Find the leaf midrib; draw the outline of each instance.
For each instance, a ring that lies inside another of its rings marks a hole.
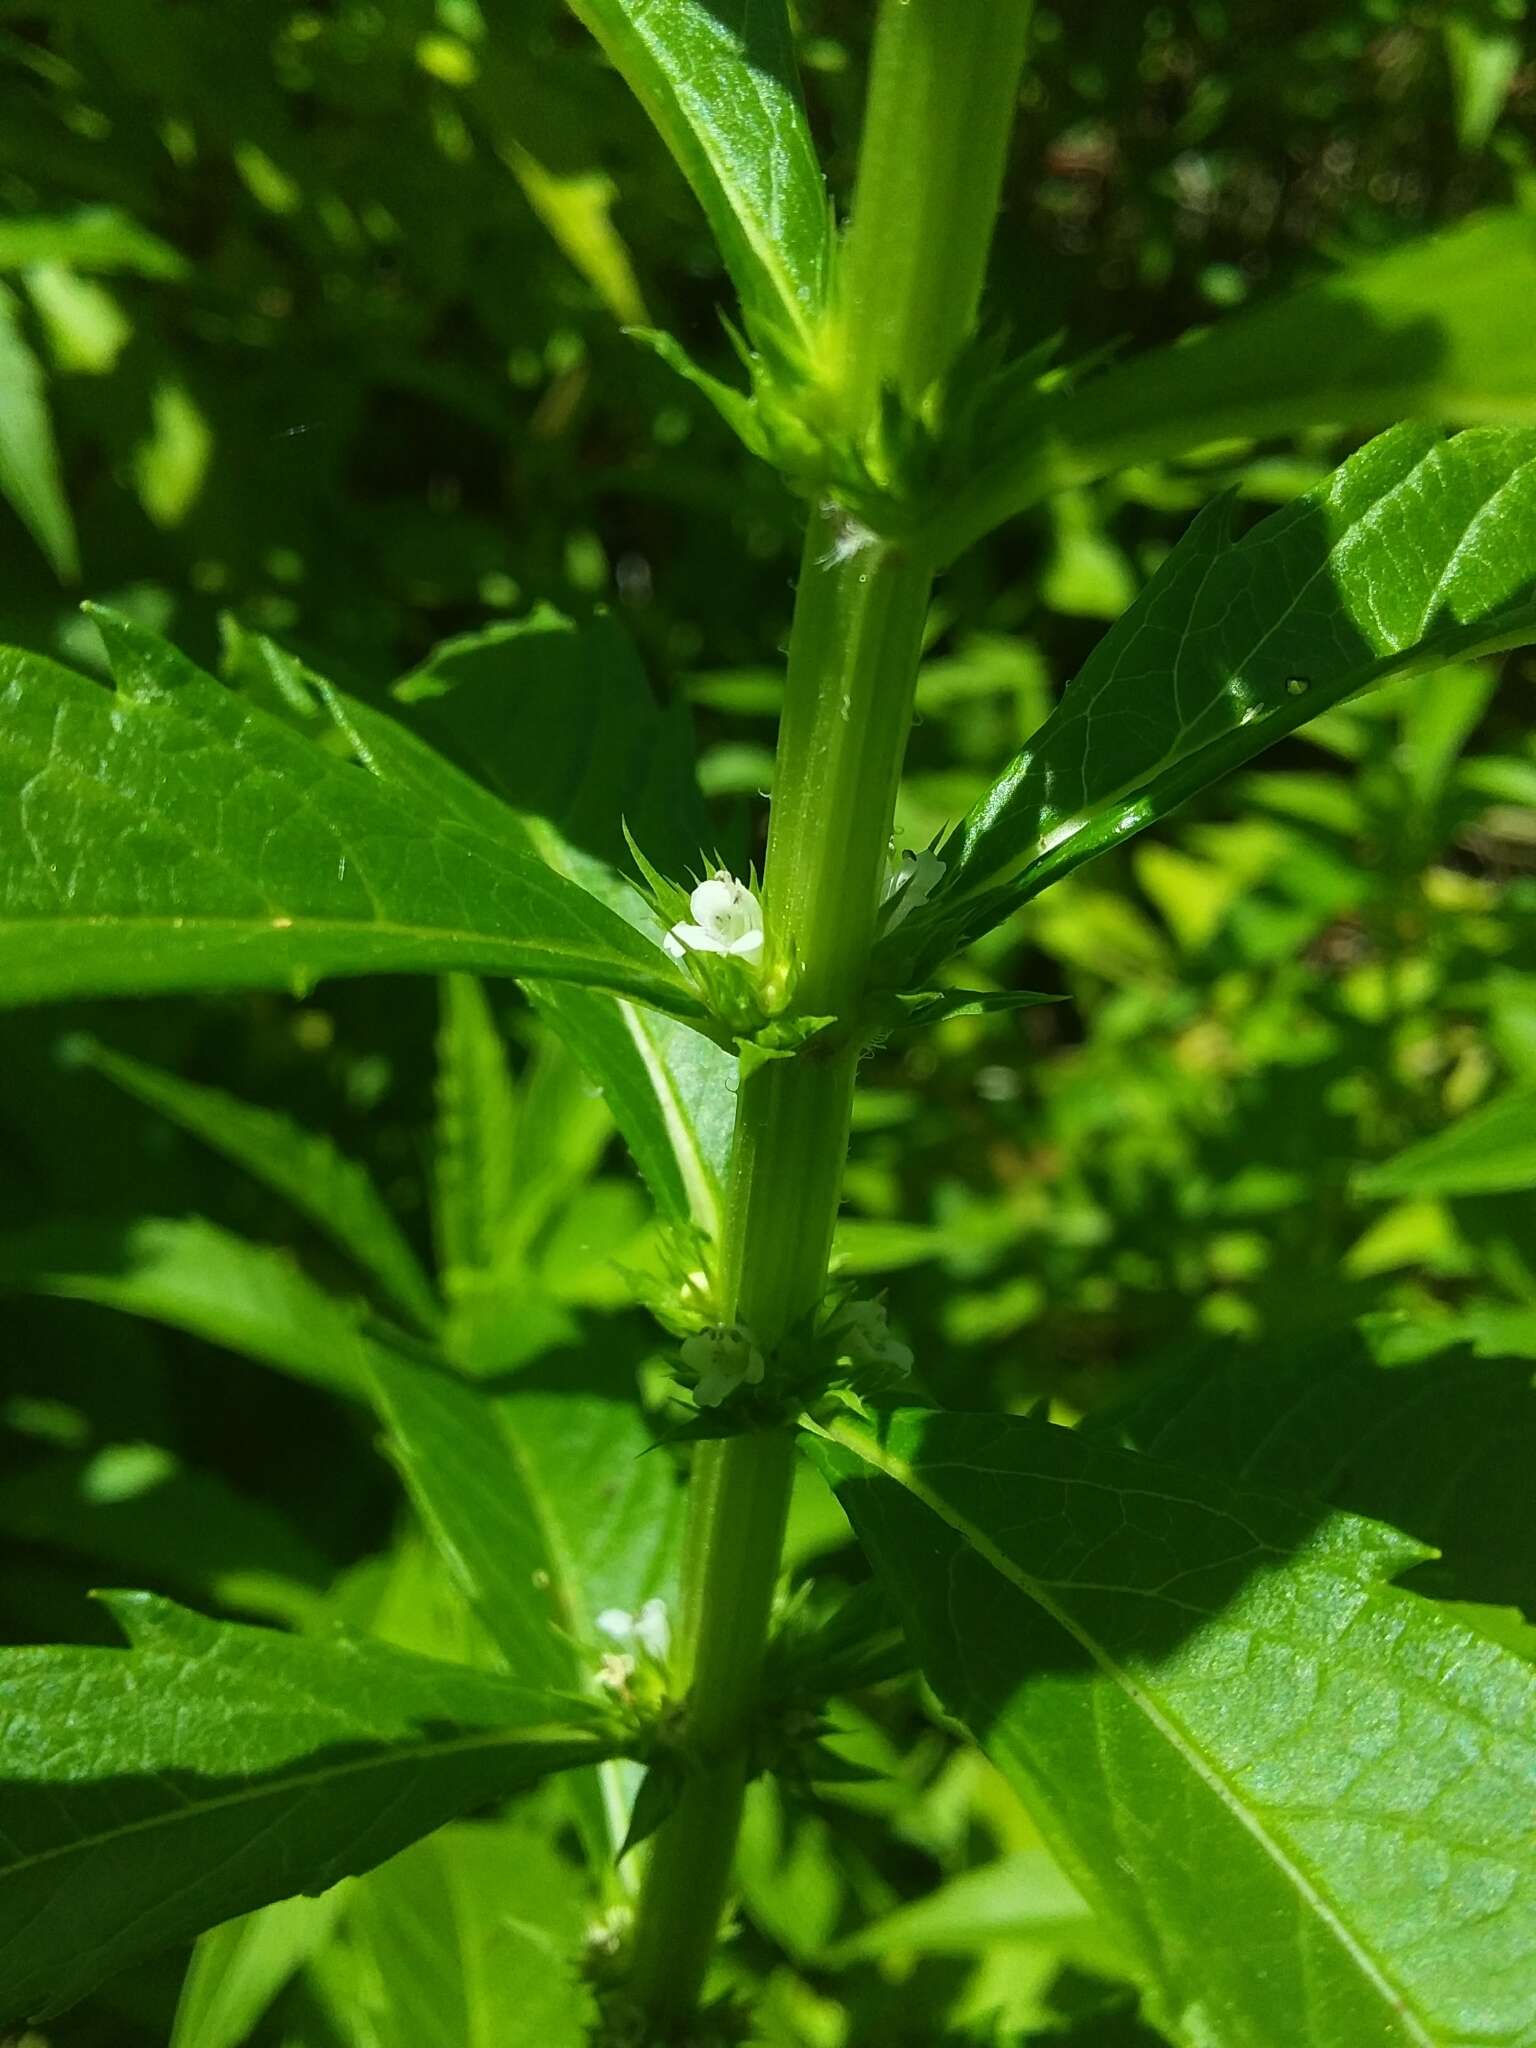
[[[387,1752],[307,1771],[301,1770],[116,1826],[0,1865],[0,1887],[53,1861],[112,1844],[124,1838],[179,1824],[192,1825],[219,1811],[305,1792],[336,1780],[433,1761],[437,1758],[505,1748],[592,1749],[594,1763],[613,1753],[603,1738],[594,1732],[550,1723],[527,1728],[496,1729],[441,1741],[393,1745]]]
[[[837,1423],[827,1434],[862,1461],[892,1479],[953,1530],[1006,1581],[1050,1616],[1148,1721],[1214,1797],[1261,1848],[1376,1993],[1388,2004],[1394,2016],[1411,2027],[1414,2048],[1442,2048],[1371,1950],[1352,1933],[1305,1870],[1267,1828],[1226,1777],[1202,1753],[1186,1730],[1107,1652],[1099,1641],[1052,1598],[1044,1585],[1026,1573],[965,1516],[927,1488],[910,1465],[849,1426]]]
[[[279,912],[285,923],[276,924],[271,913],[237,917],[179,914],[115,912],[66,917],[47,915],[34,918],[0,917],[0,942],[12,934],[31,939],[54,930],[77,932],[98,927],[223,933],[280,938],[290,932],[319,936],[368,935],[433,943],[442,941],[469,946],[493,946],[505,954],[539,955],[527,972],[534,979],[542,972],[558,980],[566,977],[551,974],[546,960],[583,962],[616,969],[625,976],[613,985],[630,990],[652,989],[641,966],[620,956],[562,941],[530,940],[450,924],[420,925],[391,920],[361,918],[352,920]],[[667,996],[669,1010],[688,1002],[686,992],[660,981],[654,993]]]

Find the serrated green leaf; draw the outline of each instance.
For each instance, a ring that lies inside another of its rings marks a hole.
[[[650,1441],[637,1405],[610,1384],[555,1386],[496,1397],[462,1381],[375,1349],[368,1366],[374,1397],[393,1452],[420,1514],[454,1577],[510,1666],[553,1688],[578,1692],[591,1682],[603,1645],[594,1623],[605,1607],[636,1612],[646,1598],[672,1595],[682,1500],[668,1461],[644,1456]],[[584,1840],[595,1863],[603,1864],[623,1831],[616,1786],[585,1787],[572,1784]]]
[[[800,97],[786,0],[674,0],[664,8],[639,0],[571,0],[573,10],[594,34],[649,115],[703,206],[750,323],[757,332],[810,338],[829,287],[832,209]]]
[[[817,1449],[904,1620],[931,1683],[1025,1795],[1067,1870],[1111,1926],[1149,1991],[1155,2022],[1189,2048],[1452,2048],[1536,2042],[1536,1846],[1528,1824],[1536,1772],[1536,1671],[1386,1579],[1424,1554],[1398,1532],[1015,1417],[906,1412],[884,1417],[877,1437],[844,1427]]]
[[[416,1325],[430,1331],[440,1319],[441,1311],[432,1287],[408,1242],[365,1170],[339,1152],[327,1137],[306,1130],[280,1113],[254,1106],[216,1089],[192,1083],[84,1038],[70,1043],[71,1055],[242,1167],[305,1216],[375,1282],[386,1299]]]
[[[575,1871],[526,1827],[478,1825],[451,1826],[386,1864],[355,1887],[347,1904],[348,1925],[362,1952],[362,2005],[373,2029],[369,2048],[535,2048],[582,2048],[594,2016],[591,1994],[578,1977],[577,1961],[587,1915]]]
[[[286,1253],[253,1243],[203,1220],[140,1217],[120,1222],[63,1223],[0,1235],[0,1288],[94,1302],[187,1331],[331,1392],[365,1399],[356,1377],[358,1311],[311,1282]]]
[[[1359,264],[1173,345],[1105,370],[1036,405],[1016,446],[983,464],[942,518],[945,552],[956,553],[1000,521],[1046,495],[1134,465],[1166,460],[1221,440],[1289,434],[1317,424],[1377,428],[1409,417],[1449,423],[1536,423],[1536,337],[1525,311],[1536,289],[1536,220],[1522,211],[1483,216]]]
[[[1141,598],[1099,644],[1053,713],[944,849],[950,865],[939,900],[914,914],[899,937],[940,927],[959,896],[996,889],[996,902],[954,916],[986,924],[1073,868],[1162,817],[1201,788],[1348,695],[1384,678],[1514,644],[1536,634],[1536,432],[1477,428],[1445,442],[1428,429],[1408,426],[1381,436],[1343,465],[1325,484],[1232,541],[1226,501],[1202,512]]]
[[[1536,1084],[1519,1087],[1472,1111],[1446,1129],[1410,1147],[1389,1161],[1361,1169],[1354,1178],[1359,1193],[1372,1197],[1462,1196],[1520,1192],[1536,1189]]]
[[[1390,1524],[1434,1549],[1436,1555],[1415,1568],[1410,1583],[1443,1599],[1526,1606],[1536,1615],[1536,1522],[1528,1512],[1536,1451],[1536,1392],[1530,1362],[1499,1355],[1470,1356],[1455,1325],[1440,1335],[1426,1325],[1415,1357],[1384,1364],[1383,1352],[1407,1334],[1394,1326],[1375,1338],[1367,1326],[1265,1344],[1234,1357],[1229,1346],[1214,1347],[1168,1376],[1153,1375],[1134,1398],[1083,1425],[1091,1434],[1255,1488],[1280,1490]]]
[[[114,1970],[234,1915],[301,1890],[319,1891],[378,1862],[468,1807],[509,1794],[549,1773],[613,1753],[602,1719],[523,1685],[341,1635],[321,1641],[214,1623],[146,1593],[106,1596],[132,1647],[18,1649],[0,1653],[0,1759],[6,1821],[0,1849],[0,2015],[9,2020],[69,2004]]]
[[[65,494],[42,367],[20,329],[18,304],[11,292],[0,286],[0,491],[37,542],[59,578],[73,581],[80,573],[73,521]]]
[[[449,968],[593,983],[693,1015],[699,1003],[658,950],[587,893],[532,859],[483,818],[474,830],[436,816],[217,684],[154,636],[116,616],[98,615],[119,682],[116,694],[35,655],[0,653],[0,1005],[73,995],[304,984],[324,975]]]

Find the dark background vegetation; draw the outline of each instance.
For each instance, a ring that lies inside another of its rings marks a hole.
[[[633,636],[657,693],[690,701],[721,837],[759,839],[801,510],[623,325],[662,324],[726,376],[725,287],[699,213],[621,85],[558,6],[415,0],[295,8],[265,0],[6,0],[0,7],[0,223],[112,207],[165,247],[127,269],[33,250],[2,279],[46,381],[81,549],[78,585],[62,587],[17,518],[0,507],[0,631],[7,640],[93,667],[81,595],[119,604],[235,674],[247,632],[269,633],[360,694],[379,697],[441,640],[550,602],[580,620],[607,607]],[[1013,1019],[963,1020],[870,1064],[849,1188],[848,1258],[884,1283],[930,1389],[959,1404],[1049,1396],[1080,1409],[1172,1349],[1263,1341],[1357,1312],[1536,1298],[1536,1202],[1370,1201],[1352,1176],[1536,1068],[1536,774],[1526,655],[1491,674],[1341,712],[1144,844],[1066,885],[987,943],[976,971],[1072,999]],[[986,310],[1022,344],[1064,333],[1069,353],[1156,343],[1328,266],[1480,208],[1536,199],[1536,77],[1518,7],[1215,0],[1147,8],[1103,1],[1040,12]],[[427,982],[329,984],[305,1001],[260,996],[0,1014],[0,1233],[81,1217],[203,1214],[315,1265],[321,1254],[285,1210],[60,1052],[77,1031],[288,1112],[368,1162],[423,1245],[436,995]],[[0,1329],[0,1459],[11,1473],[0,1628],[13,1641],[101,1634],[84,1588],[126,1577],[185,1593],[199,1529],[176,1521],[126,1561],[66,1496],[41,1506],[25,1482],[49,1460],[137,1446],[288,1522],[322,1581],[390,1541],[398,1492],[361,1426],[330,1403],[195,1339],[75,1302],[10,1299]],[[1256,513],[1305,488],[1346,446],[1327,436],[1132,474],[1009,527],[942,585],[902,817],[914,837],[955,816],[1012,751],[1207,496],[1233,482]],[[847,1821],[872,1892],[891,1904],[1010,1828],[930,1729],[896,1812]],[[841,199],[850,188],[869,7],[807,0],[801,49],[813,120]],[[175,1975],[145,1970],[47,2032],[61,2044],[163,2042]],[[602,1279],[558,1283],[636,1356],[651,1340]],[[899,1995],[868,1972],[858,2039],[897,2039]],[[763,1967],[812,1937],[761,1914]],[[522,1058],[535,1027],[505,990],[497,995]],[[605,1275],[615,1232],[580,1243]],[[626,1173],[613,1144],[596,1167],[604,1185]]]

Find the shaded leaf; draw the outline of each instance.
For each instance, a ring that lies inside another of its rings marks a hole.
[[[941,519],[946,552],[954,554],[1009,515],[1051,493],[1133,465],[1166,460],[1223,439],[1288,434],[1316,424],[1376,428],[1411,417],[1451,423],[1536,422],[1536,335],[1524,311],[1536,289],[1536,223],[1528,213],[1506,211],[1477,218],[1366,261],[1162,349],[1109,368],[1027,409],[1019,438],[982,465]]]
[[[900,1952],[963,1955],[979,1953],[999,1938],[1034,1937],[1069,1945],[1073,1936],[1093,1937],[1090,1908],[1047,1853],[1039,1850],[1021,1850],[975,1869],[965,1871],[930,1892],[873,1921],[839,1943],[829,1959],[834,1967]]]
[[[434,1150],[433,1215],[439,1264],[445,1275],[494,1269],[513,1194],[516,1105],[503,1042],[481,984],[469,975],[452,975],[442,981],[437,1053],[437,1120]]]
[[[637,782],[655,796],[648,814],[669,811],[682,860],[693,858],[692,823],[700,801],[673,743],[658,739],[633,695],[637,677],[606,640],[575,635],[557,614],[536,614],[527,631],[503,641],[480,635],[448,647],[464,649],[464,661],[430,665],[404,684],[412,724],[430,719],[432,733],[466,759],[463,771],[394,721],[331,691],[328,702],[358,753],[376,775],[473,831],[488,810],[503,830],[514,816],[468,769],[471,762],[516,807],[515,827],[542,861],[595,895],[659,949],[663,930],[635,890],[605,863],[565,837],[572,819],[594,845],[609,845],[625,805],[622,764],[536,726],[531,744],[509,751],[494,737],[498,697],[510,680],[500,666],[507,647],[516,648],[520,685],[549,704],[565,701],[589,662],[614,681],[627,708],[618,727],[643,762],[665,764]],[[528,992],[597,1085],[667,1221],[693,1223],[711,1235],[716,1226],[734,1116],[736,1061],[712,1040],[668,1015],[565,982],[535,982]],[[533,773],[525,764],[552,751],[552,763]],[[587,725],[604,726],[593,699]],[[447,677],[450,693],[433,696]]]
[[[612,1750],[600,1718],[520,1684],[344,1636],[318,1641],[211,1622],[148,1594],[106,1595],[130,1649],[19,1649],[0,1654],[5,1836],[0,1846],[0,2013],[9,2019],[64,2006],[116,1969],[227,1918],[302,1890],[319,1891],[380,1861],[460,1811]]]
[[[1422,1330],[1421,1355],[1398,1363],[1382,1362],[1408,1334],[1393,1326],[1374,1336],[1367,1327],[1266,1344],[1236,1356],[1224,1345],[1143,1386],[1136,1397],[1083,1425],[1092,1434],[1250,1486],[1281,1490],[1389,1523],[1439,1553],[1413,1570],[1412,1585],[1448,1599],[1524,1605],[1536,1613],[1536,1526],[1528,1509],[1536,1452],[1536,1389],[1529,1361],[1467,1355],[1454,1326],[1437,1339],[1432,1325]]]
[[[370,2048],[506,2048],[523,2041],[541,2048],[581,2048],[593,2018],[591,1995],[579,1981],[577,1963],[586,1917],[577,1875],[544,1841],[524,1827],[453,1825],[386,1864],[352,1889],[346,1917],[363,1963],[360,2004],[371,2028]]]
[[[73,580],[79,575],[79,562],[73,523],[66,497],[46,394],[43,370],[20,328],[18,303],[10,292],[0,286],[0,491],[30,532],[60,579]]]
[[[375,1399],[412,1499],[452,1573],[510,1667],[546,1686],[576,1692],[591,1684],[605,1644],[594,1624],[606,1607],[636,1612],[646,1599],[672,1594],[682,1497],[667,1460],[643,1455],[650,1441],[637,1405],[606,1387],[558,1386],[546,1391],[513,1392],[500,1400],[467,1383],[376,1349],[368,1366]],[[622,1832],[618,1787],[576,1781],[571,1789],[588,1852],[601,1866]]]
[[[555,828],[566,847],[615,867],[623,862],[625,823],[657,861],[679,874],[698,868],[712,828],[694,773],[692,733],[686,707],[657,705],[633,644],[618,622],[603,615],[579,626],[551,607],[539,606],[529,616],[445,641],[393,689],[399,719],[431,748],[524,819],[532,847],[548,859],[548,842],[538,837],[539,822]]]
[[[309,1280],[285,1253],[257,1245],[202,1220],[142,1217],[120,1222],[63,1223],[0,1236],[0,1288],[94,1302],[184,1330],[332,1392],[360,1398],[355,1369],[358,1341],[356,1311]]]
[[[339,1152],[327,1137],[305,1130],[280,1113],[250,1105],[219,1090],[195,1084],[78,1036],[69,1042],[70,1054],[241,1166],[305,1216],[371,1278],[396,1309],[421,1328],[432,1329],[441,1315],[434,1292],[413,1250],[365,1170]]]
[[[178,2002],[169,2048],[242,2048],[278,1993],[332,1932],[344,1893],[340,1886],[318,1897],[295,1896],[234,1919],[204,1933],[196,1944]]]
[[[116,1442],[85,1453],[59,1454],[8,1475],[0,1496],[0,1530],[23,1542],[40,1543],[107,1563],[115,1577],[151,1578],[245,1612],[298,1626],[314,1620],[333,1566],[278,1514],[257,1501],[245,1499],[215,1474],[184,1466],[156,1444]]]

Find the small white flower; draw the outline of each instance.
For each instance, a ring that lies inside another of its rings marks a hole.
[[[762,913],[758,900],[746,886],[722,869],[698,885],[690,895],[690,908],[694,922],[675,923],[664,939],[664,948],[671,958],[682,960],[689,951],[755,960],[760,957],[764,943]]]
[[[881,901],[889,902],[896,897],[901,897],[886,919],[886,930],[894,929],[913,911],[927,901],[946,871],[946,863],[930,850],[908,849],[891,861]]]
[[[629,1652],[639,1652],[658,1665],[664,1665],[669,1657],[671,1642],[670,1624],[665,1601],[653,1597],[644,1603],[636,1615],[613,1607],[597,1614],[595,1622],[596,1629]],[[615,1657],[610,1655],[604,1658],[604,1666],[624,1664],[629,1667],[624,1676],[632,1675],[635,1662],[634,1655]]]
[[[904,1374],[910,1371],[915,1357],[910,1348],[891,1334],[884,1299],[849,1301],[830,1326],[855,1367],[877,1367]]]
[[[665,1602],[659,1598],[651,1598],[643,1604],[634,1622],[634,1641],[657,1665],[664,1665],[668,1660],[671,1644],[670,1624]]]
[[[694,1395],[701,1407],[716,1407],[741,1384],[760,1384],[764,1375],[764,1359],[749,1332],[739,1326],[721,1325],[697,1333],[684,1341],[680,1354],[684,1366],[699,1376]]]

